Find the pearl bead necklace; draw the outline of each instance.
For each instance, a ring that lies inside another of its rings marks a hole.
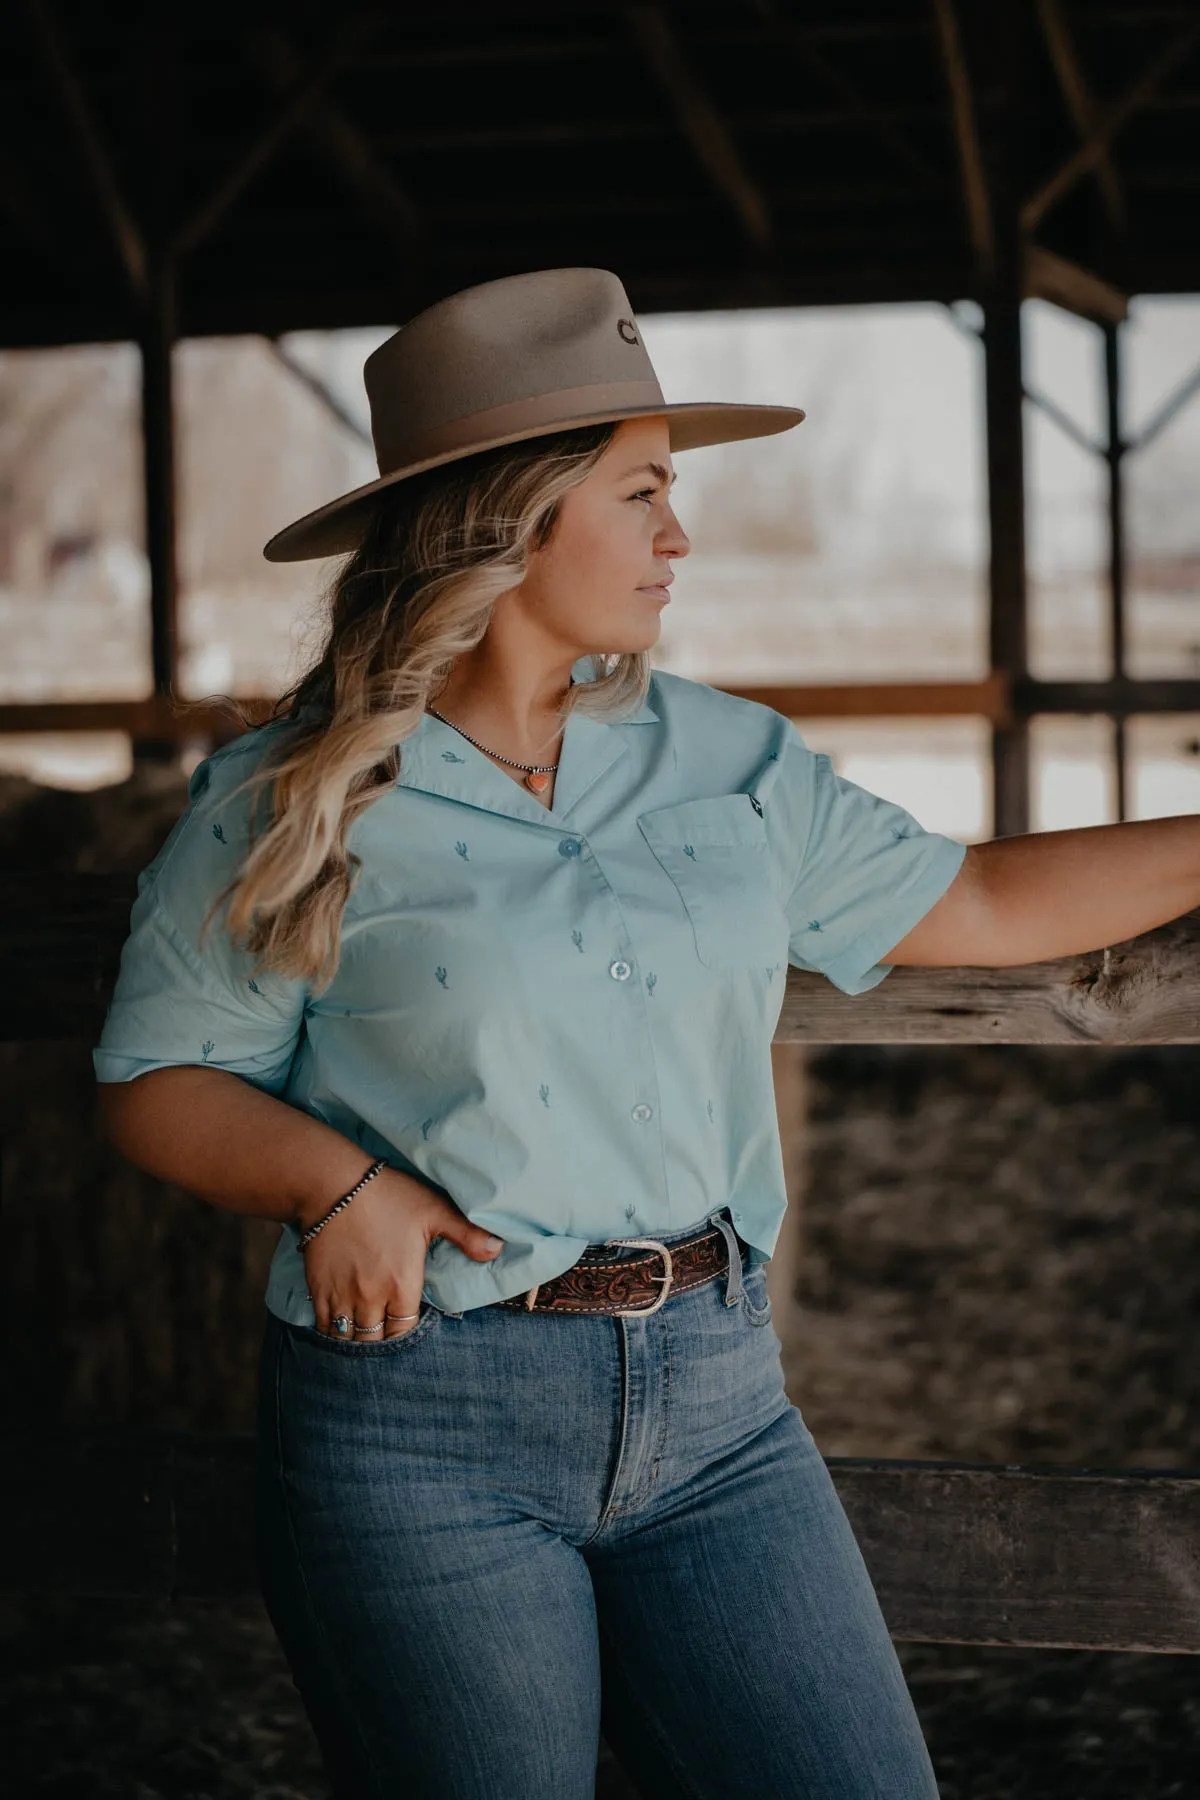
[[[430,707],[431,714],[449,725],[482,751],[511,767],[526,771],[525,784],[538,795],[544,791],[548,783],[550,775],[556,771],[559,765],[557,761],[549,765],[526,765],[504,757],[488,749],[435,709]]]

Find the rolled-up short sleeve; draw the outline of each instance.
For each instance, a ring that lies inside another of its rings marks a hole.
[[[924,828],[910,812],[836,774],[829,756],[810,751],[792,726],[781,771],[789,812],[803,841],[787,901],[790,964],[822,974],[846,994],[859,994],[882,982],[892,967],[879,959],[898,944],[950,887],[966,856],[966,844]]]
[[[252,796],[236,792],[258,759],[238,742],[200,765],[190,781],[188,804],[159,853],[141,875],[115,987],[93,1062],[96,1076],[101,1083],[126,1081],[156,1068],[194,1064],[225,1069],[276,1095],[283,1091],[304,1025],[307,984],[258,969],[252,957],[233,943],[219,908],[201,942],[201,926],[212,903],[236,875],[249,840]]]

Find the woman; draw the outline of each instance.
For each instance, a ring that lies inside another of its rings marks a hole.
[[[144,876],[96,1064],[110,1134],[130,1160],[226,1209],[279,1220],[262,1352],[257,1532],[265,1598],[339,1795],[579,1800],[592,1793],[600,1727],[642,1793],[656,1796],[926,1800],[937,1787],[880,1609],[824,1464],[784,1386],[764,1275],[786,1203],[769,1055],[789,962],[860,994],[897,964],[998,964],[1058,956],[1133,935],[1200,902],[1196,821],[1067,832],[966,848],[843,779],[772,709],[648,668],[674,563],[689,547],[670,500],[672,451],[791,427],[804,416],[792,408],[666,405],[617,278],[574,268],[494,281],[431,306],[366,362],[381,477],[282,531],[266,549],[277,560],[341,553],[325,652],[268,723],[211,756],[194,774],[186,811]]]

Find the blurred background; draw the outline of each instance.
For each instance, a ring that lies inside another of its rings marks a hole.
[[[651,661],[686,677],[723,685],[982,681],[988,670],[988,538],[983,360],[978,306],[929,303],[643,314],[644,337],[668,398],[752,399],[803,405],[807,422],[784,437],[687,453],[679,458],[678,507],[692,543]],[[363,360],[400,322],[350,330],[181,340],[174,351],[178,461],[178,694],[271,696],[303,668],[315,645],[328,564],[267,565],[260,548],[275,527],[376,474],[361,372]],[[143,533],[140,360],[134,344],[0,352],[0,702],[137,699],[151,690],[150,573]],[[1055,410],[1026,400],[1029,670],[1043,679],[1103,679],[1110,660],[1108,488],[1104,459],[1064,429],[1060,415],[1099,445],[1103,434],[1104,336],[1097,324],[1037,298],[1021,306],[1028,385]],[[1134,677],[1200,677],[1200,400],[1127,460],[1126,663]],[[983,718],[796,718],[802,733],[853,779],[907,805],[928,827],[970,840],[991,835],[990,740]],[[1031,822],[1036,830],[1108,822],[1117,816],[1110,729],[1103,718],[1041,715],[1032,722]],[[1200,359],[1200,298],[1176,295],[1135,298],[1121,332],[1126,434],[1133,443]],[[1130,718],[1128,818],[1192,811],[1200,801],[1200,711]],[[49,731],[0,735],[0,769],[81,790],[127,779],[134,759],[129,732]]]
[[[6,906],[71,905],[84,877],[133,876],[182,809],[187,773],[233,726],[211,700],[270,701],[315,651],[331,564],[266,565],[261,544],[295,516],[376,474],[360,371],[365,356],[421,305],[468,283],[529,268],[598,263],[624,279],[667,397],[798,403],[808,419],[784,437],[680,455],[677,507],[691,538],[652,662],[776,706],[845,774],[961,840],[1200,811],[1200,137],[1200,16],[1191,0],[735,0],[674,6],[444,0],[436,13],[252,1],[97,11],[78,0],[21,0],[0,17],[0,673],[0,848]],[[774,1046],[791,1218],[772,1278],[788,1388],[825,1454],[1192,1471],[1200,1467],[1200,1380],[1191,1350],[1200,1285],[1200,1086],[1193,1046]],[[97,1131],[89,1030],[55,1023],[0,1041],[0,1133],[14,1424],[33,1430],[250,1432],[262,1294],[276,1228],[231,1219],[120,1164]],[[4,1600],[5,1718],[24,1791],[58,1796],[326,1797],[316,1748],[256,1598],[167,1601],[72,1592],[44,1569]],[[1192,1795],[1199,1714],[1194,1658],[1083,1651],[901,1645],[945,1800]],[[597,1794],[630,1792],[603,1752]]]

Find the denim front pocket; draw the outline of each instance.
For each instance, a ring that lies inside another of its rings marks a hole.
[[[391,1357],[403,1353],[416,1343],[428,1337],[436,1324],[445,1316],[429,1302],[421,1300],[418,1322],[406,1332],[390,1338],[358,1339],[328,1335],[309,1325],[296,1325],[289,1327],[303,1341],[342,1357]]]
[[[772,1307],[766,1276],[766,1264],[759,1263],[742,1270],[742,1301],[744,1310],[749,1321],[756,1326],[765,1325],[771,1321]]]
[[[766,826],[747,792],[685,802],[644,813],[637,820],[641,834],[677,890],[692,928],[697,957],[702,964],[715,968],[771,966],[786,959],[789,939],[788,919],[773,890]]]

